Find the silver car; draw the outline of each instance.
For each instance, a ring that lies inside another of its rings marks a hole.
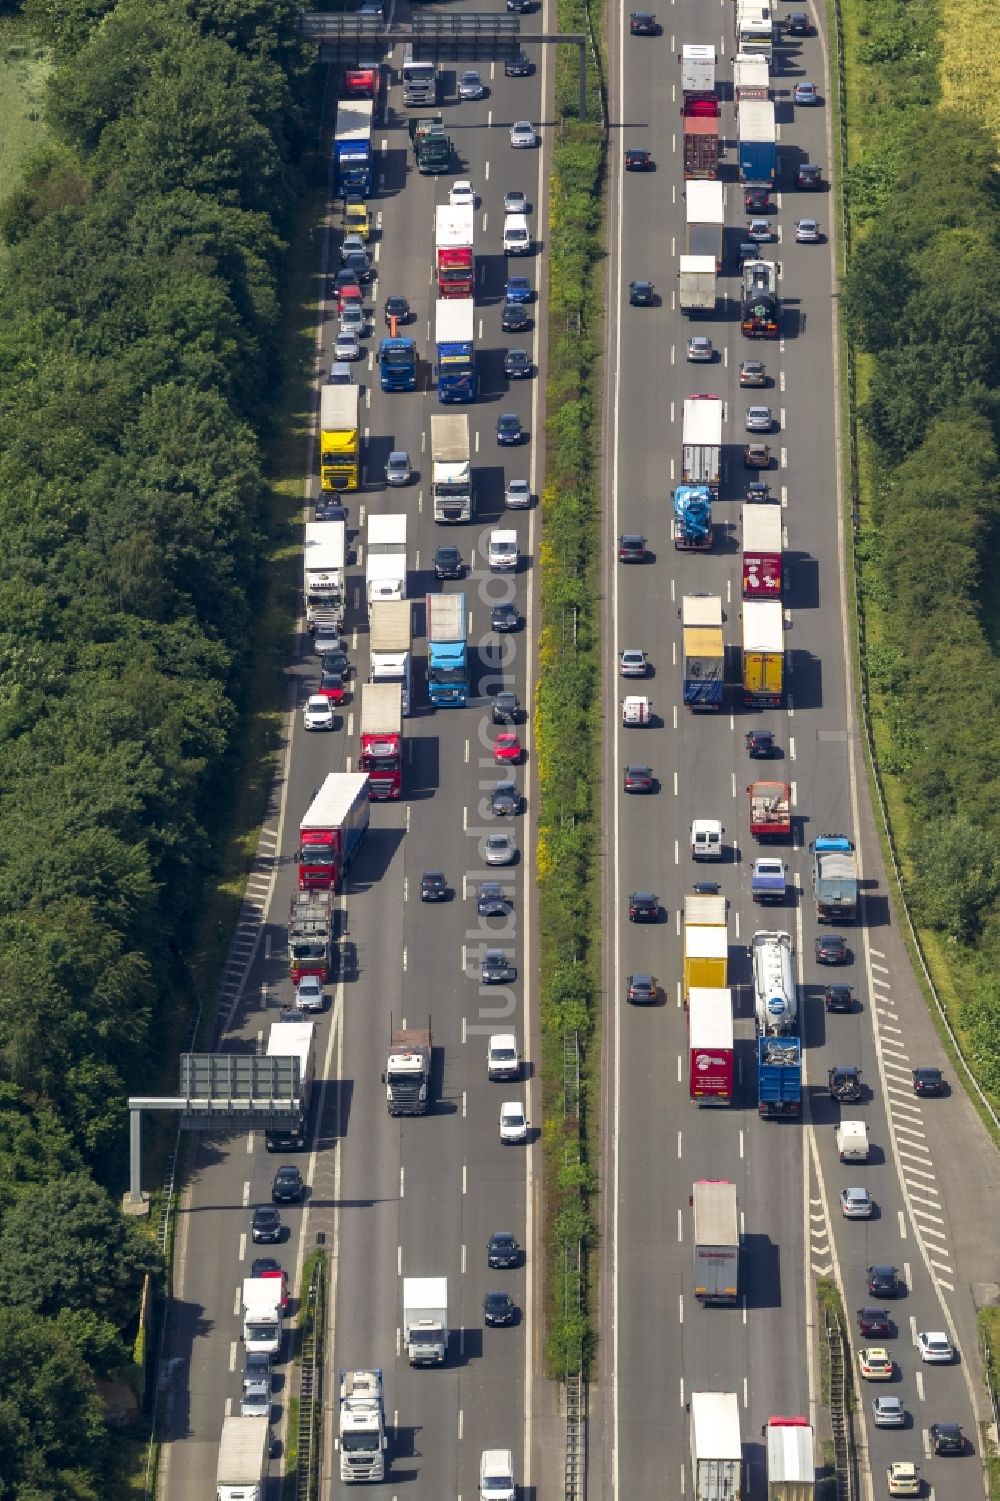
[[[621,677],[634,678],[645,678],[648,671],[648,665],[645,651],[640,649],[623,649],[620,654],[619,669]]]
[[[519,190],[512,190],[504,194],[504,210],[506,214],[528,214],[528,202],[525,194]]]
[[[367,260],[369,259],[366,245],[361,235],[354,233],[349,233],[344,236],[341,247],[341,261],[346,260],[347,256],[353,253],[362,254]]]
[[[339,385],[352,385],[352,374],[350,366],[346,361],[337,360],[332,363],[328,379],[328,384]]]
[[[515,148],[535,148],[537,140],[535,129],[532,123],[528,121],[519,121],[512,124],[510,131],[510,145]]]
[[[507,508],[512,509],[528,508],[531,504],[531,490],[529,482],[523,479],[509,479],[506,484],[505,491],[505,504]]]
[[[840,1201],[843,1215],[848,1218],[867,1219],[872,1217],[873,1211],[873,1202],[866,1188],[860,1187],[846,1187],[840,1191]]]
[[[458,94],[460,100],[478,100],[484,96],[485,90],[481,76],[477,70],[467,70],[460,76],[458,84]]]
[[[687,340],[687,361],[692,362],[714,362],[714,349],[711,339],[704,336],[693,336]]]
[[[386,481],[389,486],[395,487],[407,485],[413,476],[408,451],[398,450],[390,452],[385,468]]]
[[[513,863],[517,855],[517,848],[513,837],[506,833],[497,832],[486,835],[482,846],[485,863],[489,865],[505,865]]]
[[[805,218],[797,221],[795,228],[795,238],[797,243],[818,243],[820,238],[819,224],[815,219]]]
[[[902,1427],[906,1425],[907,1417],[903,1402],[899,1397],[887,1396],[880,1396],[873,1399],[872,1404],[872,1410],[874,1425],[880,1427]]]
[[[745,425],[746,431],[771,433],[773,425],[773,416],[770,406],[751,406],[746,410]]]
[[[353,332],[360,338],[364,331],[365,325],[365,314],[363,309],[360,305],[352,303],[346,306],[340,316],[340,332]]]
[[[348,362],[359,358],[361,353],[358,332],[341,328],[336,337],[334,345],[335,362]]]

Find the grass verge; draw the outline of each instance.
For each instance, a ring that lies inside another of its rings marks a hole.
[[[995,1405],[1000,1391],[1000,1307],[987,1307],[978,1311],[978,1327],[984,1375]],[[996,1501],[1000,1496],[1000,1456],[995,1439],[982,1425],[979,1437],[982,1453],[986,1460],[991,1501]]]
[[[42,113],[45,89],[50,67],[46,52],[31,36],[27,23],[19,15],[0,18],[0,179],[7,194],[18,184],[25,159],[49,140]],[[6,247],[0,245],[0,267],[6,254]]]

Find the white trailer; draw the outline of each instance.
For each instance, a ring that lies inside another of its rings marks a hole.
[[[759,55],[739,53],[734,60],[734,93],[738,110],[741,103],[750,100],[767,100],[770,94],[770,71],[767,59]]]
[[[710,394],[690,396],[684,400],[682,423],[682,483],[690,485],[706,485],[717,494],[721,476],[723,405],[721,398]]]
[[[717,269],[714,255],[685,255],[679,256],[679,282],[678,303],[681,310],[686,316],[714,315],[717,303]]]
[[[771,1416],[766,1426],[767,1501],[814,1501],[816,1480],[815,1467],[814,1433],[806,1418],[802,1416],[789,1417]]]
[[[404,512],[385,515],[369,515],[366,549],[366,569],[367,599],[369,610],[374,602],[387,600],[397,601],[406,600],[407,570],[407,517]]]
[[[699,44],[683,44],[681,58],[682,76],[682,95],[704,96],[714,94],[716,90],[715,70],[716,66],[716,54],[714,46]]]
[[[384,1413],[382,1373],[380,1368],[340,1372],[339,1434],[336,1443],[340,1456],[339,1467],[341,1480],[347,1483],[384,1480],[387,1442]]]
[[[374,603],[370,610],[369,647],[369,682],[374,683],[397,683],[401,686],[403,715],[409,714],[411,706],[412,662],[412,608],[409,601],[382,600]]]
[[[686,204],[686,226],[685,251],[687,255],[710,255],[715,259],[717,273],[722,269],[725,220],[723,198],[723,182],[716,180],[689,180],[684,185]]]
[[[694,1184],[692,1197],[694,1246],[693,1253],[695,1297],[704,1304],[734,1304],[737,1300],[739,1252],[739,1219],[735,1184],[721,1180],[699,1180]]]
[[[296,1058],[299,1063],[299,1122],[290,1122],[286,1131],[265,1130],[265,1143],[267,1151],[281,1151],[304,1147],[307,1138],[310,1106],[315,1067],[315,1043],[316,1025],[311,1022],[281,1022],[273,1024],[269,1033],[266,1056],[270,1058]]]
[[[306,607],[307,624],[313,626],[316,622],[317,611],[334,613],[343,617],[345,602],[346,531],[346,522],[342,521],[307,522],[304,529],[304,591]]]
[[[267,1417],[226,1416],[223,1421],[217,1467],[217,1501],[263,1501],[266,1484],[270,1442],[269,1421]]]
[[[797,1020],[797,1003],[791,938],[788,932],[760,930],[753,935],[751,946],[756,1027],[760,1035],[781,1035],[795,1032]]]
[[[742,1501],[742,1456],[738,1399],[735,1393],[704,1393],[692,1392],[690,1400],[690,1437],[695,1501]]]
[[[403,1279],[403,1338],[410,1365],[444,1364],[447,1357],[449,1335],[447,1303],[447,1277],[408,1277]]]
[[[473,502],[471,479],[471,455],[468,414],[464,413],[431,415],[431,444],[433,512],[435,522],[447,523],[471,521]]]
[[[276,1356],[280,1352],[283,1318],[282,1311],[283,1277],[249,1277],[244,1279],[242,1291],[243,1342],[247,1352]]]

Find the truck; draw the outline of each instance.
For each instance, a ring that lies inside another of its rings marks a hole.
[[[430,116],[413,118],[409,122],[408,129],[419,174],[444,174],[451,169],[452,143],[444,129],[442,117],[440,113]]]
[[[741,513],[742,547],[742,595],[743,599],[781,599],[783,580],[782,514],[779,508],[754,504],[744,504]]]
[[[359,488],[360,466],[359,388],[355,385],[324,385],[321,390],[320,405],[320,434],[319,455],[321,488],[327,491],[351,491]]]
[[[683,169],[685,179],[689,182],[696,180],[715,181],[718,173],[719,147],[719,102],[714,93],[710,96],[684,96],[682,109],[683,129]]]
[[[742,1501],[743,1462],[740,1431],[738,1398],[736,1393],[710,1392],[692,1392],[690,1399],[690,1439],[694,1501]]]
[[[759,54],[738,53],[734,60],[734,96],[738,113],[743,103],[752,100],[766,100],[770,98],[770,71],[767,59]]]
[[[471,479],[471,451],[468,413],[431,415],[431,442],[433,515],[436,523],[458,523],[471,521],[473,511],[473,497]]]
[[[387,601],[376,601],[369,611],[369,681],[374,684],[395,683],[400,686],[402,714],[407,716],[411,710],[412,666],[412,609],[409,601]]]
[[[291,902],[288,926],[289,971],[291,980],[296,984],[306,975],[317,975],[324,985],[332,978],[334,922],[333,896],[330,889],[297,891]]]
[[[823,922],[855,921],[858,914],[859,880],[855,845],[843,835],[824,835],[816,839],[811,846],[813,854],[813,886],[817,921]]]
[[[780,858],[772,856],[765,856],[754,859],[751,868],[751,891],[752,901],[757,904],[784,904],[787,892],[787,866]]]
[[[375,514],[368,515],[368,526],[365,558],[366,564],[366,594],[369,612],[373,603],[380,600],[401,601],[406,599],[407,571],[407,513]]]
[[[702,892],[685,894],[684,903],[684,914],[683,918],[685,926],[722,927],[727,926],[727,917],[728,905],[726,897],[720,894],[713,894]]]
[[[282,1325],[283,1279],[279,1277],[248,1277],[243,1280],[242,1295],[242,1338],[247,1352],[276,1356],[281,1348]]]
[[[737,54],[747,54],[760,56],[770,64],[773,54],[773,24],[769,0],[736,0],[734,23]]]
[[[410,1365],[444,1364],[447,1357],[449,1335],[447,1304],[447,1277],[405,1277],[403,1281],[403,1339]]]
[[[774,101],[766,99],[742,99],[738,115],[738,168],[740,181],[745,185],[761,186],[770,189],[774,187],[777,163],[775,108]]]
[[[435,260],[434,269],[438,296],[442,298],[472,298],[474,291],[474,208],[471,204],[459,205],[442,204],[437,206],[435,212]]]
[[[514,1476],[513,1455],[511,1449],[490,1449],[482,1451],[480,1469],[479,1494],[480,1501],[516,1501],[517,1489]]]
[[[382,338],[378,346],[376,358],[378,364],[381,389],[387,392],[415,389],[417,376],[417,352],[414,338],[396,333]]]
[[[469,695],[469,682],[466,599],[464,593],[426,595],[426,626],[428,646],[427,676],[428,696],[433,707],[466,707]]]
[[[743,335],[749,338],[777,338],[779,333],[780,307],[777,292],[777,269],[775,263],[759,259],[744,262],[741,298],[741,327]]]
[[[798,1036],[779,1036],[759,1035],[757,1041],[758,1109],[760,1117],[764,1119],[799,1116],[801,1112],[801,1044]]]
[[[704,1179],[694,1182],[692,1194],[694,1282],[695,1297],[703,1304],[733,1304],[737,1300],[739,1260],[739,1219],[735,1184],[724,1180]],[[720,1498],[727,1494],[720,1491]]]
[[[759,930],[752,935],[751,955],[756,1029],[759,1034],[772,1036],[792,1034],[796,1030],[798,1015],[791,937],[787,932]]]
[[[693,711],[717,711],[721,709],[724,695],[725,655],[722,625],[722,606],[720,596],[700,595],[684,595],[682,603],[683,669],[683,703]]]
[[[787,841],[791,835],[791,787],[789,783],[777,781],[757,780],[748,785],[747,790],[749,802],[750,828],[752,837],[758,841],[773,840]]]
[[[384,1411],[382,1370],[378,1368],[339,1371],[339,1426],[336,1444],[340,1456],[339,1463],[340,1478],[343,1482],[382,1481],[385,1475],[385,1456],[387,1441]]]
[[[226,1416],[223,1420],[217,1467],[217,1501],[264,1501],[267,1477],[270,1445],[269,1417]]]
[[[478,393],[478,381],[474,345],[475,310],[472,298],[455,299],[439,298],[436,304],[435,328],[436,350],[435,373],[439,402],[469,402],[475,400]]]
[[[766,1501],[815,1501],[815,1455],[813,1430],[805,1416],[771,1416],[765,1427],[767,1486]]]
[[[732,994],[728,988],[693,986],[688,995],[689,1098],[698,1105],[727,1105],[732,1103],[734,1078],[734,1034]]]
[[[721,475],[723,408],[722,398],[714,394],[702,393],[684,398],[682,419],[682,484],[692,486],[708,486],[713,498],[718,498]]]
[[[706,486],[694,486],[680,485],[673,492],[673,514],[671,530],[676,550],[710,550],[713,542],[712,515],[712,491]]]
[[[728,934],[727,927],[690,925],[685,924],[683,931],[683,984],[685,997],[689,1003],[692,990],[696,988],[725,989],[728,982]]]
[[[343,520],[306,522],[304,530],[304,595],[307,624],[310,630],[314,629],[319,618],[334,625],[339,631],[346,605],[346,553],[347,549],[346,524]]]
[[[690,255],[682,254],[679,258],[679,276],[678,306],[686,316],[714,316],[717,305],[717,273],[714,255]]]
[[[778,707],[782,702],[784,687],[784,621],[781,601],[748,600],[744,602],[742,613],[742,677],[744,702],[749,706]]]
[[[344,99],[338,104],[333,149],[333,161],[336,193],[343,198],[349,193],[368,198],[372,189],[372,126],[374,103],[371,99]]]
[[[438,69],[433,61],[417,59],[412,44],[406,48],[401,75],[403,90],[403,105],[409,107],[416,107],[436,104],[438,93]]]
[[[299,847],[297,853],[299,889],[322,888],[339,889],[347,869],[369,825],[368,777],[363,773],[334,772],[328,774],[312,799],[301,821]]]
[[[387,1113],[392,1117],[427,1114],[430,1099],[432,1059],[432,1034],[429,1020],[427,1028],[391,1028],[386,1070],[381,1076],[386,1088]]]
[[[374,801],[398,799],[402,794],[403,735],[402,694],[398,683],[366,683],[361,686],[360,742],[359,770],[367,774],[369,798]]]
[[[717,98],[716,85],[716,52],[713,46],[701,44],[683,44],[680,58],[681,70],[682,97],[686,100],[690,98]]]
[[[695,180],[687,182],[685,190],[686,217],[685,253],[689,255],[711,255],[715,258],[717,272],[721,272],[723,259],[724,225],[723,184],[719,181],[704,181]]]
[[[341,95],[345,99],[371,99],[377,107],[381,89],[381,67],[377,62],[360,63],[356,66],[348,66],[344,68]]]
[[[303,1150],[308,1139],[312,1091],[315,1069],[315,1024],[311,1022],[277,1022],[270,1028],[266,1053],[268,1058],[296,1058],[299,1064],[298,1119],[288,1123],[286,1129],[265,1131],[265,1146],[267,1151]]]

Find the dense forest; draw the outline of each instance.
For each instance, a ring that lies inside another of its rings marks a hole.
[[[302,50],[293,0],[27,0],[18,9],[55,60],[46,108],[49,142],[0,209],[5,252],[0,293],[0,1175],[0,1497],[88,1498],[106,1491],[113,1454],[93,1382],[128,1363],[128,1338],[143,1274],[157,1262],[153,1243],[117,1207],[127,1144],[125,1096],[156,1078],[181,983],[173,950],[211,865],[202,825],[234,732],[259,546],[263,487],[259,449],[275,384],[283,237],[299,191],[308,57]]]

